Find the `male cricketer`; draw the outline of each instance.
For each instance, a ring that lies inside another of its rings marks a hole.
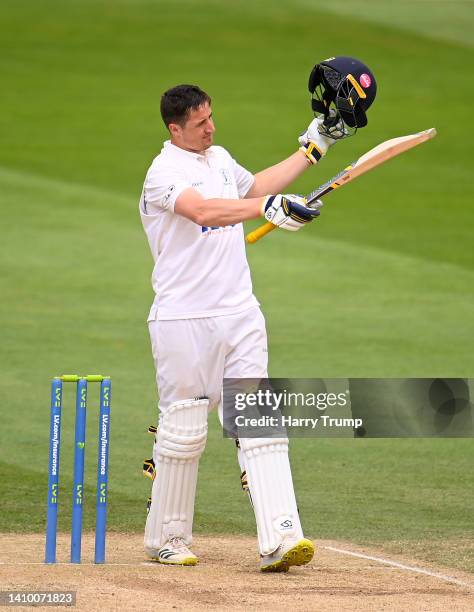
[[[152,455],[156,469],[143,545],[148,556],[161,563],[177,565],[195,565],[198,560],[191,550],[194,505],[199,459],[206,445],[208,411],[218,407],[222,423],[221,400],[223,378],[267,378],[267,339],[264,318],[254,295],[244,245],[243,221],[262,216],[284,230],[297,231],[320,214],[305,206],[305,198],[280,194],[285,187],[324,156],[335,140],[320,133],[322,118],[314,119],[299,140],[300,148],[286,159],[254,175],[236,162],[227,150],[213,144],[214,127],[210,97],[196,85],[179,85],[165,92],[161,99],[161,114],[170,136],[148,170],[139,206],[141,218],[155,262],[152,283],[156,296],[148,317],[148,323],[159,393],[159,424]],[[248,438],[239,440],[238,457],[241,469],[246,472],[257,528],[262,571],[287,571],[290,566],[307,564],[314,555],[313,542],[304,538],[296,503],[288,455],[288,438]]]

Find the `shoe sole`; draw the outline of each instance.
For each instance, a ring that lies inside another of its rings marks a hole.
[[[261,568],[261,572],[287,572],[291,566],[300,566],[309,563],[313,558],[315,550],[314,544],[310,540],[302,539],[284,554],[280,560]]]
[[[185,559],[181,561],[170,561],[164,560],[158,557],[152,557],[151,559],[159,563],[164,564],[180,566],[193,566],[197,565],[198,561],[198,560],[199,559],[190,557]]]

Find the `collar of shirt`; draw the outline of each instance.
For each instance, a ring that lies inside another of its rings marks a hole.
[[[213,155],[212,146],[204,151],[203,153],[197,153],[189,151],[175,145],[169,140],[164,142],[164,149],[169,153],[174,155],[178,154],[188,158],[196,159],[202,161],[209,162]]]

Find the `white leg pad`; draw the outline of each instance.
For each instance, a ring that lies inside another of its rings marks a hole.
[[[268,555],[277,549],[284,539],[301,539],[303,534],[297,508],[288,454],[288,438],[241,438],[240,443],[239,462],[247,473],[249,488],[255,514],[260,551],[262,555]]]
[[[192,399],[172,403],[160,416],[159,427],[153,453],[156,470],[156,476],[153,483],[151,505],[146,522],[144,544],[148,556],[156,556],[162,545],[172,536],[182,537],[188,546],[192,541],[192,528],[199,459],[205,448],[207,433],[208,399],[190,400]]]

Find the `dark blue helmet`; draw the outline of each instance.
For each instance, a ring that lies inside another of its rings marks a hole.
[[[340,56],[327,59],[314,66],[309,78],[308,88],[312,96],[312,108],[316,113],[323,114],[328,119],[330,108],[334,108],[347,126],[354,128],[367,126],[367,119],[366,112],[375,99],[377,88],[375,77],[367,65],[354,58],[345,56]]]

